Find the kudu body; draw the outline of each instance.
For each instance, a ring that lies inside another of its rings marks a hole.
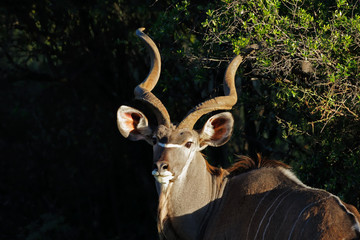
[[[199,151],[208,146],[219,146],[225,144],[231,136],[233,125],[232,115],[227,112],[220,113],[211,117],[200,131],[193,129],[195,123],[202,115],[217,110],[230,110],[237,100],[234,80],[236,71],[242,60],[242,56],[235,57],[228,66],[224,79],[224,96],[208,100],[192,109],[180,124],[173,125],[166,109],[157,97],[151,93],[160,76],[160,55],[154,42],[141,29],[137,29],[137,34],[145,43],[149,50],[151,58],[151,69],[147,79],[134,89],[136,98],[150,104],[157,118],[158,126],[152,127],[143,113],[136,109],[125,106],[120,107],[117,114],[118,127],[123,136],[132,140],[145,140],[153,146],[154,175],[159,195],[158,220],[158,231],[161,239],[297,239],[359,239],[359,214],[353,206],[345,204],[337,197],[325,191],[308,187],[295,177],[285,164],[273,161],[263,162],[261,167],[243,172],[239,171],[242,165],[253,165],[253,161],[246,157],[229,169],[223,169],[210,166]]]

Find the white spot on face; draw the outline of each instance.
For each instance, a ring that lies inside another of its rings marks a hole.
[[[161,184],[165,184],[166,185],[170,183],[168,182],[174,178],[173,174],[169,171],[165,171],[160,174],[157,170],[158,169],[154,169],[152,172],[152,174],[157,181]]]

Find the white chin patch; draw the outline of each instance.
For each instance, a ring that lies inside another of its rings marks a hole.
[[[168,185],[170,180],[172,180],[174,178],[173,174],[169,171],[162,172],[160,176],[160,174],[155,168],[152,172],[152,174],[157,181],[161,184],[163,184]]]

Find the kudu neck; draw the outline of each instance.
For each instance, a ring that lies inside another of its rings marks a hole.
[[[216,175],[211,173],[206,161],[200,152],[197,152],[192,160],[184,178],[172,182],[165,191],[161,192],[159,198],[159,217],[158,221],[162,221],[158,227],[163,230],[164,235],[168,238],[172,236],[177,239],[193,239],[192,236],[197,236],[197,238],[201,238],[203,230],[205,229],[208,222],[208,217],[216,209],[219,204],[219,200],[223,193],[227,180],[227,171],[220,169],[221,173]]]

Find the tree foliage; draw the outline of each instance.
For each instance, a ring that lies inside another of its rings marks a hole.
[[[202,25],[206,30],[204,41],[222,56],[219,49],[223,45],[229,45],[235,54],[251,44],[258,44],[261,49],[249,61],[249,67],[243,71],[244,84],[252,85],[253,90],[246,89],[242,91],[242,98],[246,112],[244,121],[254,121],[256,134],[255,151],[279,157],[290,163],[306,183],[335,192],[355,204],[359,205],[359,181],[360,141],[359,135],[360,97],[360,40],[360,5],[358,1],[306,1],[302,0],[266,1],[229,1],[223,0],[207,10],[207,17]]]

